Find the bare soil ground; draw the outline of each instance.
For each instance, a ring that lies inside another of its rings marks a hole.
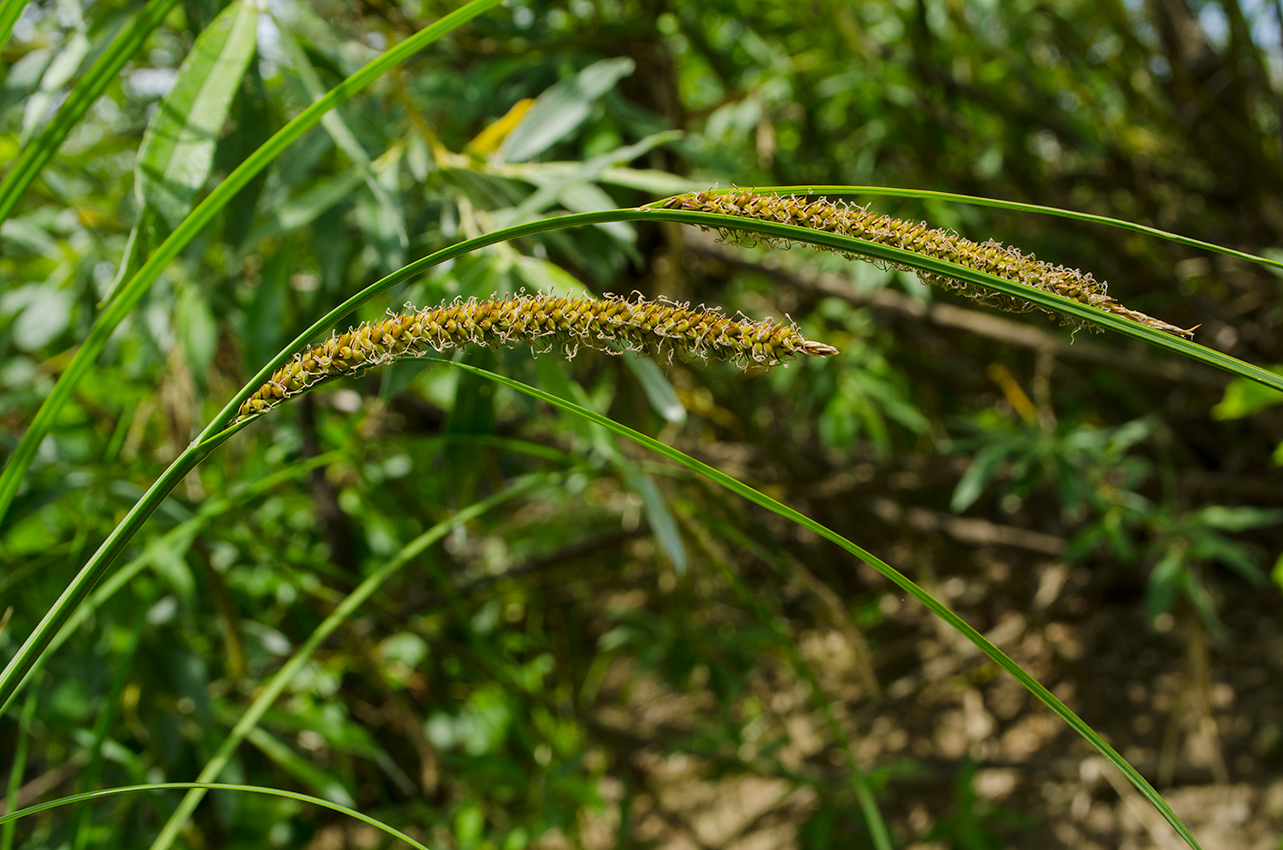
[[[1092,724],[1156,786],[1208,850],[1278,850],[1283,844],[1283,630],[1277,622],[1275,596],[1240,585],[1222,607],[1234,635],[1230,641],[1209,641],[1205,675],[1191,661],[1189,626],[1161,621],[1155,631],[1134,598],[1109,601],[1114,590],[1088,570],[996,547],[976,552],[977,575],[937,580],[932,588]],[[1177,835],[1107,762],[968,643],[915,603],[890,590],[880,597],[884,620],[869,636],[880,694],[869,693],[849,628],[818,629],[798,636],[802,654],[816,672],[862,767],[892,772],[878,797],[897,846],[924,850],[951,846],[1144,850],[1185,846]],[[595,718],[602,728],[637,740],[631,767],[638,781],[627,801],[633,837],[654,847],[752,849],[805,847],[798,833],[821,805],[819,793],[781,773],[830,774],[841,784],[846,767],[805,684],[783,660],[764,664],[754,690],[766,711],[757,748],[747,744],[729,759],[705,759],[687,753],[666,753],[661,741],[694,729],[708,702],[616,668],[605,685],[628,697]],[[625,789],[612,779],[603,786],[606,809],[584,826],[589,847],[615,847]],[[980,835],[926,840],[935,825],[967,818],[957,789],[961,767],[973,762],[971,812]],[[868,837],[831,835],[832,846],[863,846]]]

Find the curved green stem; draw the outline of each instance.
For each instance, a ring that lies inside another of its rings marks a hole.
[[[429,850],[426,846],[400,831],[374,818],[340,804],[302,793],[269,787],[223,783],[189,782],[170,782],[118,787],[68,796],[32,806],[0,817],[0,825],[30,815],[75,803],[146,791],[194,789],[235,791],[268,795],[296,800],[332,810],[370,825],[418,850]]]
[[[55,636],[124,549],[137,531],[166,498],[171,490],[211,452],[235,432],[238,428],[228,430],[187,448],[151,486],[120,522],[50,608],[0,674],[0,715],[4,714],[12,700],[25,684],[34,668]]]
[[[6,708],[53,635],[107,569],[132,536],[178,481],[217,445],[245,424],[228,427],[243,402],[299,347],[366,302],[395,285],[438,264],[486,246],[548,231],[611,221],[656,220],[741,230],[866,256],[961,280],[1080,318],[1283,391],[1283,377],[1192,342],[1163,333],[1062,297],[974,270],[877,243],[777,223],[695,211],[642,208],[562,216],[511,227],[459,243],[436,252],[365,288],[325,315],[268,363],[220,412],[191,447],[153,485],[76,577],[0,675],[0,714]],[[1145,780],[1076,715],[965,622],[888,565],[836,533],[726,475],[617,423],[517,382],[461,364],[451,364],[485,376],[579,414],[672,458],[739,494],[829,539],[879,570],[963,634],[1043,701],[1119,768],[1194,848],[1197,842]]]
[[[1088,321],[1228,372],[1283,391],[1283,376],[1198,344],[1141,325],[1057,295],[968,268],[882,244],[794,226],[712,213],[646,207],[556,216],[503,229],[462,241],[425,257],[366,287],[329,312],[296,338],[290,347],[264,366],[251,382],[254,386],[236,397],[215,422],[221,425],[231,421],[240,404],[298,349],[375,297],[439,264],[490,245],[556,230],[617,221],[668,221],[718,229],[742,230],[789,241],[811,244],[874,258],[965,281]]]

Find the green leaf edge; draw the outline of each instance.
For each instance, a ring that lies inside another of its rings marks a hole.
[[[0,7],[0,50],[6,45],[11,35],[13,27],[29,0],[4,0]]]

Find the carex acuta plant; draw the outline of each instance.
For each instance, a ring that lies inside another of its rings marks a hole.
[[[1072,318],[1098,320],[1126,333],[1238,374],[1276,386],[1278,377],[1188,341],[1189,332],[1119,306],[1090,275],[1043,262],[997,243],[973,243],[949,232],[873,214],[856,207],[789,196],[737,192],[685,195],[648,207],[561,216],[522,224],[457,243],[409,265],[356,294],[321,319],[256,375],[154,484],[95,553],[0,674],[0,706],[9,703],[52,644],[55,636],[168,493],[225,439],[280,403],[332,378],[352,375],[400,360],[475,345],[499,347],[526,342],[537,352],[559,348],[571,355],[580,348],[726,360],[748,367],[776,365],[796,355],[825,356],[837,353],[831,346],[805,339],[791,322],[754,321],[663,299],[571,298],[540,294],[452,302],[367,323],[304,350],[303,346],[368,300],[427,269],[486,246],[541,232],[609,221],[664,220],[718,229],[733,243],[758,241],[774,247],[803,242],[851,256],[913,269],[931,282],[1019,308],[1022,292],[1038,307],[1097,308]],[[724,473],[605,416],[557,396],[461,362],[442,361],[572,413],[638,443],[831,542],[870,565],[975,644],[1119,768],[1193,848],[1198,843],[1153,788],[1087,724],[1026,671],[941,602],[891,566],[838,533]],[[856,792],[871,830],[881,835],[878,847],[889,847],[871,792],[861,780]],[[192,802],[174,815],[166,843],[191,813]],[[1019,283],[998,295],[980,285],[996,281]],[[247,714],[237,734],[248,734],[260,715]],[[216,779],[222,764],[215,759],[201,778]]]
[[[602,299],[561,297],[541,293],[463,300],[394,315],[381,321],[364,323],[296,355],[240,406],[237,422],[259,414],[321,382],[405,359],[467,346],[504,347],[522,341],[538,351],[559,347],[570,358],[582,347],[616,354],[628,351],[643,355],[681,356],[732,361],[744,367],[778,365],[794,355],[831,356],[838,352],[834,347],[804,338],[793,323],[728,317],[719,309],[635,295],[631,300],[609,295]]]
[[[797,195],[763,194],[738,189],[728,193],[700,192],[676,196],[663,203],[664,208],[705,212],[790,225],[882,244],[985,273],[1075,301],[1159,331],[1188,339],[1193,332],[1125,307],[1107,294],[1107,284],[1080,270],[1039,260],[1033,255],[993,240],[977,243],[950,231],[874,212],[860,206],[820,198],[811,200]],[[981,288],[960,279],[825,246],[815,246],[854,259],[862,259],[916,273],[922,281],[1006,310],[1023,313],[1037,306],[1028,301]],[[752,234],[727,226],[714,226],[724,241],[742,245],[763,244],[773,248],[787,247],[792,240],[761,234]],[[1060,314],[1065,322],[1079,326],[1084,324],[1080,318]]]
[[[1191,332],[1121,307],[1089,274],[1049,264],[997,243],[974,243],[949,232],[873,214],[857,207],[784,195],[738,192],[685,195],[647,207],[568,215],[531,221],[459,242],[404,267],[338,305],[278,355],[236,395],[122,519],[0,673],[0,712],[13,700],[63,628],[162,501],[219,444],[271,408],[321,382],[395,362],[473,344],[493,347],[525,342],[537,351],[559,348],[571,354],[579,348],[729,360],[743,366],[771,366],[797,355],[828,356],[837,349],[804,338],[790,322],[759,322],[661,299],[575,299],[539,294],[454,302],[364,324],[303,351],[303,346],[375,296],[435,266],[484,247],[543,232],[612,221],[667,221],[717,229],[733,242],[782,246],[798,242],[913,270],[936,283],[1010,307],[1028,309],[1018,296],[1043,309],[1054,306],[1079,312],[1074,321],[1090,320],[1270,386],[1283,386],[1277,376],[1187,341]],[[1153,788],[1082,719],[996,646],[937,599],[894,568],[836,532],[721,471],[581,405],[463,362],[443,362],[542,400],[625,437],[824,538],[873,567],[972,642],[1116,765],[1193,848],[1198,843]],[[890,847],[870,790],[862,783],[856,792],[879,848]],[[247,714],[237,729],[246,735],[260,716]],[[191,813],[186,807],[171,819],[176,831]],[[211,761],[204,778],[217,777],[222,764]],[[93,365],[87,354],[82,370],[65,379],[71,383]]]
[[[1011,309],[1045,308],[1059,297],[1064,308],[1094,307],[1115,328],[1231,372],[1283,389],[1280,377],[1187,342],[1190,332],[1124,308],[1089,274],[1044,262],[995,242],[973,243],[954,234],[836,202],[792,195],[784,192],[702,192],[643,207],[542,218],[451,244],[353,295],[273,356],[139,498],[53,602],[0,672],[0,717],[13,703],[35,671],[91,611],[155,558],[182,558],[158,544],[102,582],[158,507],[218,445],[282,402],[322,382],[411,358],[473,345],[499,347],[521,343],[539,351],[583,349],[726,360],[752,369],[776,365],[797,355],[827,357],[837,349],[803,338],[791,322],[760,322],[666,300],[565,298],[540,294],[447,303],[367,323],[305,349],[366,302],[434,266],[492,245],[555,230],[608,222],[663,221],[713,227],[735,243],[777,246],[805,242],[840,253],[880,262],[915,271],[926,280]],[[98,371],[103,351],[172,261],[181,256],[218,217],[235,218],[228,204],[333,109],[430,43],[493,7],[499,0],[472,0],[384,51],[304,109],[205,193],[216,172],[193,168],[193,149],[216,142],[210,132],[226,125],[256,126],[256,122],[227,118],[250,56],[243,37],[258,31],[254,16],[269,13],[264,3],[226,2],[225,26],[205,26],[186,73],[197,85],[175,87],[188,105],[156,111],[177,121],[182,143],[169,168],[170,143],[147,146],[164,163],[162,184],[174,216],[148,250],[124,259],[119,280],[89,332],[76,348],[0,472],[0,528],[29,530],[32,524],[5,521],[29,469],[86,377]],[[908,578],[846,538],[745,483],[584,406],[456,360],[439,365],[470,372],[560,408],[628,439],[809,531],[872,566],[976,645],[1122,770],[1193,847],[1197,843],[1153,789],[1082,720],[981,634]],[[195,782],[167,787],[209,786],[327,636],[363,605],[384,581],[451,530],[508,500],[560,480],[541,471],[444,519],[369,573],[260,691]],[[176,0],[148,0],[112,43],[77,80],[52,121],[12,161],[0,182],[0,220],[18,211],[37,175],[99,97],[176,6]],[[890,847],[871,792],[852,761],[853,783],[876,847]],[[232,499],[209,499],[198,515],[157,542],[195,536],[201,518],[239,504]],[[195,798],[187,798],[156,839],[155,850],[169,846],[192,813]],[[24,5],[23,0],[0,0],[0,43]],[[37,706],[32,687],[26,694],[19,736],[25,742]],[[208,76],[226,77],[228,101],[216,109]],[[190,195],[180,214],[171,207],[175,179]],[[53,496],[37,480],[24,497],[29,505]],[[70,846],[86,847],[92,824],[83,818]],[[999,292],[984,288],[986,278],[1020,284]],[[21,757],[14,757],[11,788],[22,778]],[[1149,231],[1203,249],[1236,252]],[[7,627],[12,635],[26,615],[20,608]],[[122,793],[163,786],[154,784],[95,793]],[[110,725],[103,721],[97,743],[109,742]],[[833,187],[838,194],[866,193],[861,187]],[[271,476],[256,482],[259,493],[275,485]],[[334,136],[350,157],[362,151]],[[0,632],[6,628],[6,605],[0,605]],[[124,689],[129,665],[124,663],[118,685]],[[0,850],[10,842],[0,828]],[[90,530],[71,549],[78,552]]]

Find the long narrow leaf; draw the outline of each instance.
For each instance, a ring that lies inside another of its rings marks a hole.
[[[26,766],[27,755],[30,739],[29,734],[37,703],[35,691],[28,695],[19,719],[18,739],[11,766],[6,795],[7,807],[10,811],[5,815],[16,816],[14,810],[18,804],[18,794],[22,784],[22,779]],[[15,831],[14,823],[5,823],[0,833],[0,850],[11,850]],[[5,818],[0,818],[0,823],[4,822]]]
[[[204,441],[184,451],[134,505],[86,564],[46,612],[31,634],[0,673],[0,716],[4,713],[46,651],[49,644],[145,522],[180,481],[233,432],[227,431],[210,440]]]
[[[60,648],[83,623],[92,612],[101,606],[133,577],[154,561],[155,548],[168,549],[183,539],[190,540],[213,519],[253,498],[263,494],[285,481],[332,462],[339,456],[339,452],[327,452],[288,466],[228,495],[204,502],[195,516],[161,536],[142,553],[121,568],[95,589],[93,595],[71,613],[51,640],[40,657],[25,676],[29,677],[41,668],[43,661]]]
[[[20,16],[28,0],[4,0],[0,5],[0,49],[6,45],[11,34],[13,27]]]
[[[962,280],[1090,321],[1283,391],[1283,379],[1264,370],[1183,339],[1176,338],[1055,295],[966,268],[883,245],[782,224],[693,211],[645,208],[573,215],[524,224],[462,242],[417,261],[354,295],[301,334],[295,345],[302,344],[378,294],[442,262],[485,246],[547,231],[608,221],[664,220],[715,228],[731,228],[855,253]],[[458,364],[453,365],[478,372],[582,415],[685,464],[739,494],[826,537],[877,568],[978,645],[1113,762],[1194,848],[1199,845],[1146,781],[1071,711],[966,623],[903,576],[851,542],[815,522],[719,472],[612,421],[505,378]],[[293,347],[280,352],[215,418],[202,434],[201,442],[188,450],[154,486],[98,551],[0,676],[0,697],[6,706],[18,689],[18,681],[40,655],[51,634],[110,565],[119,552],[177,481],[231,431],[219,431],[231,422],[239,405],[293,352]]]
[[[208,425],[197,440],[152,487],[91,558],[0,675],[0,714],[4,711],[53,636],[181,476],[174,478],[175,470],[189,471],[218,443],[231,434],[226,429],[242,403],[303,345],[376,296],[438,264],[487,246],[544,232],[610,221],[657,220],[747,231],[872,257],[958,279],[1069,314],[1283,391],[1283,377],[1184,339],[1174,337],[1050,293],[956,265],[876,243],[776,223],[694,211],[642,208],[567,215],[518,225],[470,239],[431,254],[366,287],[323,316],[260,370]],[[0,491],[0,510],[7,504]],[[65,378],[55,388],[55,395],[66,382]]]
[[[209,435],[230,422],[236,408],[296,351],[372,299],[431,268],[484,247],[545,232],[615,221],[666,221],[758,233],[783,240],[816,245],[867,256],[961,280],[1073,316],[1185,356],[1237,376],[1283,391],[1283,376],[1193,342],[1166,334],[1062,297],[978,271],[888,246],[835,234],[775,223],[711,213],[647,207],[565,215],[519,224],[455,244],[412,263],[374,283],[331,310],[296,338],[293,345],[264,366],[249,383],[253,387],[235,397],[205,432]]]

